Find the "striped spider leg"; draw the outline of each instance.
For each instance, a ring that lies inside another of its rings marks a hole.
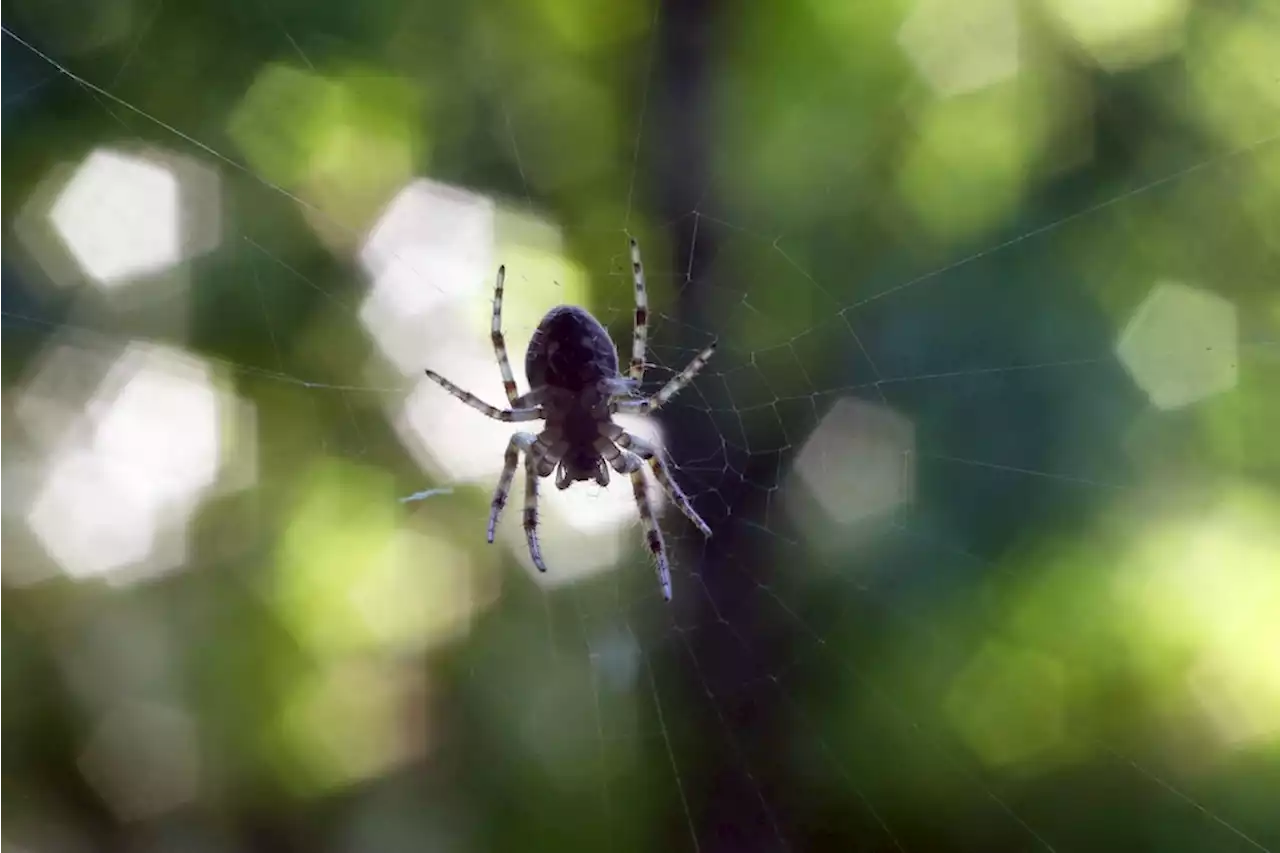
[[[638,388],[644,377],[648,330],[648,309],[647,288],[642,259],[637,240],[631,237],[629,242],[635,301],[632,349],[628,378]],[[705,349],[683,370],[654,395],[646,400],[619,400],[611,403],[610,413],[646,414],[659,408],[679,391],[691,382],[712,356],[716,348],[716,342]]]
[[[638,387],[644,376],[647,338],[647,328],[648,308],[647,291],[640,251],[637,240],[632,237],[629,242],[634,289],[635,303],[632,350],[628,376]]]
[[[664,452],[647,441],[626,431],[620,426],[612,424],[605,435],[623,451],[630,451],[647,463],[656,480],[671,500],[705,537],[713,535],[711,529],[693,508],[690,500],[670,474],[669,463]],[[612,462],[607,449],[601,453]]]
[[[621,450],[605,435],[601,435],[594,444],[600,454],[616,472],[630,477],[634,496],[648,548],[655,560],[657,574],[664,600],[670,601],[672,597],[670,570],[664,539],[658,525],[643,473],[645,465],[640,456],[629,450]]]
[[[678,374],[671,379],[657,392],[650,397],[638,399],[615,399],[610,405],[610,413],[639,414],[649,414],[661,407],[691,382],[706,365],[716,350],[717,343],[713,342],[701,352]]]
[[[527,480],[523,518],[526,537],[533,562],[540,571],[546,571],[536,533],[539,467],[554,465],[549,446],[540,435],[517,431],[511,438],[504,456],[504,466],[492,499],[487,529],[487,542],[493,544],[498,518],[508,499],[520,451],[525,452]],[[425,374],[463,402],[491,418],[505,422],[525,422],[544,418],[545,412],[537,403],[539,395],[533,392],[520,397],[509,361],[501,325],[501,314],[506,266],[499,266],[494,289],[491,338],[510,408],[499,409],[486,403],[430,369]]]

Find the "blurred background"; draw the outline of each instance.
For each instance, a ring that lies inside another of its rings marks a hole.
[[[892,0],[771,4],[560,0],[305,2],[301,0],[3,0],[3,834],[5,851],[1001,850],[1280,850],[1280,6],[1244,0]],[[487,420],[424,379],[428,366],[494,404],[503,396],[487,330],[495,269],[506,264],[506,340],[524,390],[523,352],[544,311],[563,302],[590,308],[630,355],[629,233],[641,240],[652,304],[649,394],[717,339],[714,361],[660,416],[624,425],[665,445],[712,538],[664,510],[676,599],[662,602],[627,483],[542,490],[545,576],[532,571],[514,501],[489,547],[483,529],[510,426]]]

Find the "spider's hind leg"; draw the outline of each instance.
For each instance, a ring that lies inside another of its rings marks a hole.
[[[530,433],[517,432],[511,437],[504,455],[503,468],[492,498],[487,528],[487,541],[492,544],[495,538],[496,527],[499,517],[507,502],[521,450],[525,452],[527,460],[533,461],[534,456],[540,455],[538,451],[540,444],[537,436]]]
[[[523,512],[523,526],[531,558],[538,571],[546,573],[547,569],[541,553],[537,532],[538,514],[538,479],[535,460],[532,455],[526,453],[526,483],[525,504]]]
[[[536,568],[543,573],[547,571],[542,555],[537,534],[538,512],[538,479],[543,475],[540,469],[550,462],[553,466],[556,460],[554,446],[549,446],[542,436],[522,432],[518,432],[511,437],[504,455],[504,465],[491,502],[491,509],[487,529],[487,542],[494,543],[497,521],[507,502],[520,452],[525,452],[526,485],[523,515],[523,525],[531,558]]]
[[[618,427],[612,439],[621,448],[632,451],[640,458],[647,462],[658,482],[681,511],[699,530],[707,538],[713,534],[710,528],[693,507],[689,499],[675,480],[671,477],[669,467],[662,451],[640,438],[632,435]]]
[[[664,600],[672,601],[672,587],[664,540],[656,520],[643,473],[643,465],[635,455],[627,454],[630,463],[628,467],[634,466],[630,473],[634,496],[638,509],[647,545],[656,562],[656,570]]]
[[[639,455],[630,451],[621,450],[605,435],[601,435],[594,444],[595,449],[616,472],[630,477],[647,545],[656,562],[656,569],[664,599],[670,602],[672,594],[669,566],[664,541],[653,510],[643,472],[644,462]]]

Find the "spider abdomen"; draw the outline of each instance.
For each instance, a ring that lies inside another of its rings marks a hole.
[[[598,320],[582,308],[574,306],[557,306],[546,314],[533,334],[526,355],[526,374],[531,387],[535,389],[545,387],[575,392],[596,388],[602,380],[615,378],[618,374],[618,358],[616,350],[606,330]]]

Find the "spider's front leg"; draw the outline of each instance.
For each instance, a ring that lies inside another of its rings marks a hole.
[[[647,327],[648,309],[647,290],[638,242],[633,238],[629,241],[635,300],[632,352],[628,373],[629,378],[635,381],[638,387],[644,375],[647,340]]]
[[[649,414],[661,407],[694,379],[714,354],[718,343],[713,342],[693,359],[687,367],[669,381],[651,397],[642,399],[624,399],[612,401],[610,408],[611,413],[638,414]]]
[[[517,398],[516,403],[525,402],[526,406],[517,408],[499,409],[486,403],[433,370],[427,369],[425,374],[451,394],[472,408],[493,419],[509,423],[536,420],[544,418],[543,409],[536,402],[536,395],[530,394]]]
[[[518,390],[509,361],[501,324],[505,273],[505,264],[498,268],[492,304],[491,339],[503,381],[505,393],[512,408],[519,408]]]
[[[534,390],[520,396],[509,359],[502,327],[502,313],[505,273],[505,265],[499,267],[495,284],[492,307],[491,338],[504,387],[511,411],[520,411],[535,408],[542,402],[542,394]]]

